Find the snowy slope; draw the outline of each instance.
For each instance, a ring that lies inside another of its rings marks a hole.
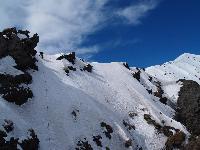
[[[159,66],[148,67],[145,71],[141,70],[139,82],[132,74],[136,72],[136,68],[127,69],[122,63],[112,62],[114,63],[90,63],[93,67],[92,73],[81,70],[87,63],[77,58],[74,65],[65,59],[61,60],[55,60],[61,55],[44,55],[43,59],[37,55],[38,60],[37,64],[39,71],[29,71],[33,78],[33,82],[29,86],[35,96],[22,106],[18,106],[8,102],[0,98],[0,124],[3,124],[5,118],[13,121],[15,125],[15,129],[10,135],[22,138],[25,136],[28,129],[33,128],[38,136],[41,150],[71,150],[78,148],[77,141],[88,141],[92,148],[96,150],[101,149],[120,150],[128,149],[159,150],[164,147],[167,137],[162,133],[158,133],[154,126],[148,123],[144,118],[144,114],[150,114],[153,120],[162,125],[170,126],[183,131],[188,135],[189,134],[183,125],[173,119],[174,113],[174,109],[160,102],[158,98],[146,91],[151,89],[154,93],[157,89],[156,82],[160,80],[166,96],[175,103],[177,99],[178,92],[182,84],[176,82],[183,78],[194,80],[200,83],[200,56],[185,54],[173,61]],[[21,73],[13,69],[14,63],[10,57],[5,57],[0,62],[0,72],[5,72],[16,75]],[[104,133],[106,129],[100,125],[103,122],[112,127],[111,138],[107,137]],[[93,136],[101,136],[102,148],[95,143]],[[67,76],[64,70],[67,66],[73,66],[77,71],[70,71]],[[131,146],[125,148],[125,143],[130,139],[132,142]],[[128,129],[124,122],[135,127],[135,129]],[[148,80],[151,76],[152,80]]]
[[[185,53],[173,61],[160,65],[150,67],[146,69],[146,72],[156,78],[160,81],[162,82],[163,89],[168,98],[172,100],[174,102],[176,102],[181,85],[181,83],[175,83],[180,79],[193,80],[200,84],[200,56],[187,53]]]

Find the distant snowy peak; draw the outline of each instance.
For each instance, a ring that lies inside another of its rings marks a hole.
[[[177,61],[189,61],[187,60],[197,61],[198,64],[200,61],[200,55],[198,55],[187,53],[185,53],[181,55],[174,60]],[[199,62],[198,63],[198,61],[199,61]]]
[[[195,81],[200,84],[200,56],[198,55],[191,54],[187,53],[185,53],[173,61],[168,62],[161,65],[151,66],[153,67],[148,67],[146,70],[147,73],[155,77],[164,82],[168,82],[177,81],[180,79],[194,80]]]

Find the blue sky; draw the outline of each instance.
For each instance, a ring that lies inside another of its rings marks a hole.
[[[150,11],[142,20],[140,24],[136,26],[131,24],[115,24],[107,27],[99,31],[92,34],[88,37],[88,43],[100,43],[103,50],[96,54],[92,57],[93,59],[101,62],[118,61],[126,61],[132,66],[137,66],[144,67],[152,65],[164,63],[164,62],[175,59],[176,57],[185,52],[200,54],[200,0],[164,0],[153,10]]]
[[[132,66],[145,67],[166,62],[174,59],[181,54],[185,52],[200,54],[200,0],[14,0],[0,0],[0,16],[1,20],[0,27],[0,31],[7,27],[16,27],[29,30],[33,33],[38,33],[40,37],[40,42],[37,48],[40,51],[44,51],[49,54],[56,53],[74,51],[81,57],[88,59],[90,61],[108,62],[115,61],[126,61]]]

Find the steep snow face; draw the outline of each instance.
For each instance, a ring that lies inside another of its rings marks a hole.
[[[146,69],[146,72],[156,78],[160,81],[162,82],[162,84],[163,90],[164,90],[167,97],[174,102],[176,102],[178,95],[179,89],[180,91],[181,83],[177,81],[180,79],[192,80],[195,81],[200,84],[200,56],[187,53],[185,53],[173,61],[165,63],[161,65],[153,66]]]
[[[155,83],[160,81],[167,97],[177,96],[181,83],[175,83],[181,78],[191,79],[199,82],[198,78],[200,69],[199,65],[200,57],[186,54],[173,61],[160,66],[149,67],[145,71],[139,69],[139,79],[134,78],[133,74],[138,72],[137,68],[128,69],[121,63],[114,62],[112,63],[91,63],[93,68],[91,73],[82,69],[88,64],[77,57],[74,65],[65,59],[59,60],[55,60],[61,55],[44,55],[43,59],[37,56],[38,61],[37,65],[39,70],[34,72],[28,71],[32,75],[33,81],[29,86],[35,96],[22,106],[17,106],[6,101],[0,98],[0,124],[3,124],[5,118],[14,121],[14,130],[12,136],[23,138],[26,134],[27,129],[33,128],[38,136],[40,143],[40,150],[50,149],[55,150],[71,150],[85,145],[89,145],[94,149],[106,149],[121,150],[130,149],[159,150],[163,148],[168,137],[157,130],[152,124],[148,124],[144,116],[145,114],[149,114],[154,121],[161,126],[170,126],[181,130],[189,135],[184,126],[173,120],[174,110],[170,107],[160,102],[160,100],[148,91],[156,92],[158,87]],[[7,68],[14,65],[9,57],[5,57],[3,61],[8,63],[3,63],[4,67],[1,66],[1,72],[9,72]],[[11,73],[19,74],[14,70],[12,69]]]

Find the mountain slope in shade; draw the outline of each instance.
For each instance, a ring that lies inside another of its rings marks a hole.
[[[179,79],[188,79],[200,83],[199,76],[200,78],[200,56],[189,54],[185,54],[181,56],[174,61],[166,63],[160,66],[155,66],[144,69],[146,70],[133,67],[129,68],[127,64],[115,62],[109,63],[89,63],[74,56],[74,53],[63,55],[59,54],[55,55],[47,55],[40,52],[40,55],[36,54],[35,58],[39,61],[35,62],[38,70],[30,70],[23,71],[16,69],[17,61],[9,55],[0,59],[0,71],[1,75],[12,75],[13,77],[24,73],[29,73],[32,77],[32,82],[28,84],[21,83],[18,87],[30,88],[34,96],[22,105],[17,105],[13,103],[6,101],[4,97],[0,97],[0,124],[6,124],[5,119],[14,122],[12,131],[7,133],[6,141],[12,137],[19,138],[19,142],[27,138],[27,131],[33,128],[39,140],[39,149],[44,150],[63,150],[84,149],[88,150],[92,149],[117,150],[135,149],[142,150],[159,150],[165,147],[169,149],[174,145],[170,138],[174,135],[181,135],[187,139],[174,146],[178,146],[186,142],[190,134],[184,125],[174,119],[177,99],[182,83]],[[0,130],[5,132],[5,125]],[[23,148],[18,144],[19,150]]]

